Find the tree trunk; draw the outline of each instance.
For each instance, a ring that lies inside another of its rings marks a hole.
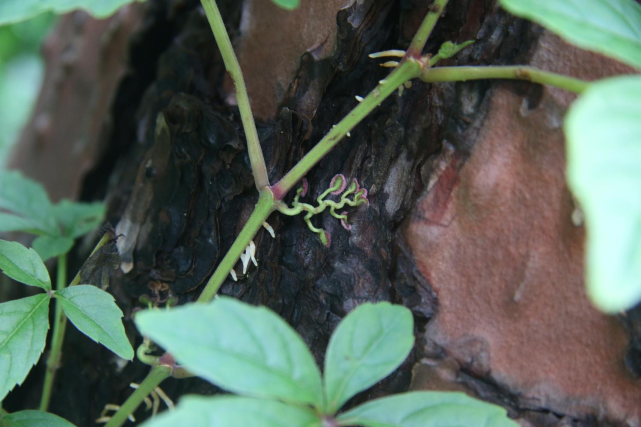
[[[353,399],[349,405],[379,396],[413,389],[460,390],[506,407],[522,424],[540,426],[641,425],[639,328],[632,311],[624,320],[599,314],[588,302],[583,287],[584,229],[564,180],[563,115],[574,97],[560,90],[523,82],[482,81],[431,85],[418,82],[384,102],[307,175],[313,201],[339,172],[368,188],[370,205],[350,210],[350,231],[328,214],[313,220],[331,233],[331,248],[325,248],[301,219],[274,214],[268,221],[276,231],[275,240],[262,230],[255,239],[259,264],[237,282],[227,280],[220,293],[274,309],[301,334],[320,362],[330,335],[345,314],[363,302],[387,300],[408,306],[415,315],[417,343],[408,360],[387,379]],[[130,319],[144,296],[161,305],[172,297],[183,303],[194,300],[240,230],[257,200],[233,89],[198,1],[151,1],[125,8],[108,21],[96,21],[79,12],[63,18],[47,43],[47,78],[34,116],[14,154],[12,165],[45,182],[55,198],[107,199],[109,221],[122,230],[123,268],[115,272],[110,288],[125,313],[128,335],[137,347],[142,340]],[[355,95],[365,96],[389,72],[366,55],[380,50],[406,48],[432,1],[428,0],[304,0],[296,12],[279,11],[269,0],[218,1],[245,74],[271,181],[275,182],[356,105]],[[588,79],[631,71],[624,66],[572,47],[533,24],[509,16],[491,0],[452,0],[425,50],[434,53],[443,41],[477,40],[457,56],[438,65],[482,65],[527,64]],[[69,328],[51,409],[80,426],[92,425],[106,403],[122,403],[149,369],[138,361],[121,366],[117,358]],[[39,397],[43,363],[6,402],[7,410],[33,406]],[[216,388],[199,379],[165,381],[161,387],[174,399],[185,393],[215,393]],[[164,114],[171,138],[156,138],[156,118]],[[97,237],[92,235],[77,249],[77,267]],[[135,415],[139,421],[149,415],[142,407]]]

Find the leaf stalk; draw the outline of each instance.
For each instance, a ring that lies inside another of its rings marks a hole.
[[[39,409],[45,412],[48,410],[56,372],[59,366],[61,357],[61,352],[66,326],[66,318],[60,301],[56,300],[51,348],[46,364],[46,371],[42,394]],[[58,255],[57,262],[57,268],[56,291],[62,290],[66,287],[67,265],[67,254]]]

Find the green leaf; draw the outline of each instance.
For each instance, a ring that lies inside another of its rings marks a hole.
[[[500,0],[503,7],[515,15],[535,21],[579,47],[607,55],[636,67],[641,67],[641,6],[634,0]]]
[[[2,0],[0,3],[0,25],[23,21],[44,12],[52,12],[60,14],[68,12],[75,9],[83,9],[98,18],[104,18],[112,14],[120,7],[131,2],[140,0]]]
[[[0,212],[0,232],[24,231],[33,234],[38,234],[43,231],[39,230],[37,224],[31,220],[6,212]]]
[[[254,307],[230,298],[220,297],[210,304],[192,304],[167,311],[149,310],[138,313],[134,319],[141,332],[162,346],[190,371],[229,391],[257,397],[272,398],[294,403],[322,406],[322,384],[319,370],[309,350],[293,329],[273,312],[265,308]]]
[[[143,424],[144,427],[174,427],[178,426],[201,427],[282,427],[322,427],[321,422],[311,409],[288,405],[275,401],[233,396],[212,397],[196,396],[182,397],[175,411],[169,411]]]
[[[38,360],[44,348],[49,324],[48,318],[49,306],[49,297],[46,293],[0,304],[0,402],[15,385],[23,382],[31,368]]]
[[[413,346],[414,341],[413,330],[413,318],[410,310],[401,306],[394,306],[386,302],[374,304],[367,303],[360,306],[346,316],[340,323],[330,339],[325,360],[325,388],[327,408],[327,413],[334,413],[349,399],[359,392],[368,388],[394,371],[406,358]]]
[[[32,286],[37,286],[47,291],[51,290],[51,282],[49,274],[44,264],[36,251],[32,249],[28,249],[19,243],[0,240],[0,267],[6,275],[19,282]]]
[[[59,300],[65,313],[71,322],[83,333],[98,343],[102,344],[123,359],[132,360],[134,354],[133,349],[125,333],[121,319],[123,314],[116,304],[114,298],[108,293],[92,285],[78,285],[55,292],[54,296]]]
[[[75,427],[73,424],[58,416],[50,413],[34,410],[25,410],[13,413],[4,416],[0,418],[0,427]]]
[[[280,7],[287,10],[293,10],[299,7],[300,5],[300,0],[273,0],[271,1]]]
[[[91,231],[102,224],[105,214],[105,204],[100,202],[92,203],[81,203],[73,202],[63,198],[54,208],[55,217],[63,228],[63,235],[70,237],[74,239],[79,237]]]
[[[641,76],[628,76],[608,79],[595,83],[573,104],[566,117],[565,128],[567,139],[567,177],[569,186],[583,209],[587,228],[586,255],[586,278],[588,295],[599,309],[612,313],[630,308],[641,300],[641,102]]]
[[[373,400],[355,408],[339,416],[338,421],[343,425],[362,425],[368,427],[459,427],[463,426],[486,427],[518,427],[519,424],[509,419],[504,408],[472,398],[462,393],[454,392],[443,392],[425,391],[405,393]]]
[[[45,234],[56,235],[60,235],[60,230],[55,220],[53,212],[53,207],[44,188],[38,183],[25,177],[18,171],[0,172],[0,208],[8,211],[16,216],[20,217],[31,224],[28,230],[31,229]],[[2,10],[5,4],[4,2],[0,2],[0,17],[4,16]]]
[[[51,258],[67,253],[72,247],[74,243],[73,239],[68,237],[52,236],[39,236],[33,241],[32,245],[33,249],[37,252],[42,260],[46,261]]]

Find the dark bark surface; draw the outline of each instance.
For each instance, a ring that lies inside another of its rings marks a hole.
[[[255,239],[259,265],[237,282],[228,279],[220,291],[253,304],[267,305],[287,320],[303,337],[320,363],[329,337],[340,319],[361,302],[386,300],[406,305],[415,313],[417,346],[400,369],[349,404],[408,389],[463,390],[504,406],[525,425],[640,425],[641,390],[635,346],[626,354],[629,339],[638,342],[638,323],[629,315],[627,330],[619,319],[598,315],[583,296],[582,257],[584,229],[571,225],[572,200],[563,182],[564,153],[560,123],[571,96],[524,82],[484,82],[432,85],[418,83],[386,101],[309,173],[310,200],[317,198],[337,172],[358,180],[369,192],[370,206],[350,210],[351,232],[327,213],[313,220],[332,234],[331,248],[325,248],[299,217],[271,216],[275,240],[262,230]],[[222,61],[205,18],[196,1],[150,1],[137,12],[137,25],[122,26],[124,13],[112,19],[111,28],[125,32],[126,61],[121,48],[101,53],[104,60],[120,55],[112,92],[94,95],[110,107],[91,115],[98,131],[86,140],[94,154],[85,171],[63,179],[54,174],[48,185],[54,194],[86,199],[107,198],[109,220],[122,234],[123,261],[132,265],[114,274],[110,289],[124,311],[127,332],[137,347],[142,341],[130,319],[144,296],[161,305],[172,297],[183,303],[194,300],[241,228],[257,200],[240,123]],[[306,1],[294,20],[274,21],[284,13],[265,0],[254,0],[244,5],[235,1],[219,1],[240,58],[259,118],[258,129],[272,182],[276,181],[355,105],[354,95],[366,95],[386,73],[366,53],[407,46],[431,1]],[[624,72],[628,69],[571,48],[533,25],[510,17],[489,0],[452,0],[426,49],[434,53],[443,41],[478,40],[447,65],[528,64],[589,78]],[[122,403],[131,392],[128,383],[141,381],[149,369],[139,362],[125,364],[69,327],[51,409],[80,426],[92,425],[106,403]],[[36,136],[26,133],[13,164],[34,171],[31,149],[39,159],[65,140],[54,131]],[[5,404],[9,411],[38,402],[43,363]],[[216,388],[198,379],[165,381],[161,387],[174,399],[185,393],[214,393]],[[105,25],[84,17],[80,33],[64,37],[65,20],[56,32],[61,49],[72,40],[87,40],[93,28]],[[60,111],[81,99],[82,93],[57,98]],[[94,235],[78,248],[76,267],[96,239]],[[537,290],[531,300],[515,301],[523,286]],[[76,124],[51,122],[53,130],[83,126],[84,118]],[[324,5],[318,14],[305,13],[306,3]],[[73,66],[48,61],[48,72]],[[300,24],[318,19],[311,34]],[[73,168],[73,158],[61,163],[57,168]],[[107,79],[99,73],[93,76],[97,84]],[[61,81],[72,86],[73,72]],[[143,419],[149,414],[140,408],[136,418]],[[540,284],[549,282],[565,293]],[[161,114],[167,128],[157,124]]]

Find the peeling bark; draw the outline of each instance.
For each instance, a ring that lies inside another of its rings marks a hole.
[[[432,176],[433,183],[418,201],[405,235],[419,269],[438,298],[437,313],[426,328],[427,353],[446,353],[467,373],[493,382],[515,397],[517,408],[561,414],[577,419],[595,419],[602,423],[638,426],[641,421],[641,389],[639,381],[626,368],[624,360],[629,339],[624,326],[617,318],[601,314],[591,305],[584,290],[583,261],[585,229],[572,223],[573,210],[577,209],[565,184],[565,162],[562,126],[564,114],[572,97],[558,90],[545,89],[520,95],[511,84],[497,84],[488,96],[471,153],[463,166],[457,148],[445,152],[435,161],[441,165]],[[574,74],[590,79],[631,70],[599,56],[582,52],[545,33],[535,47],[531,62],[540,68]]]

